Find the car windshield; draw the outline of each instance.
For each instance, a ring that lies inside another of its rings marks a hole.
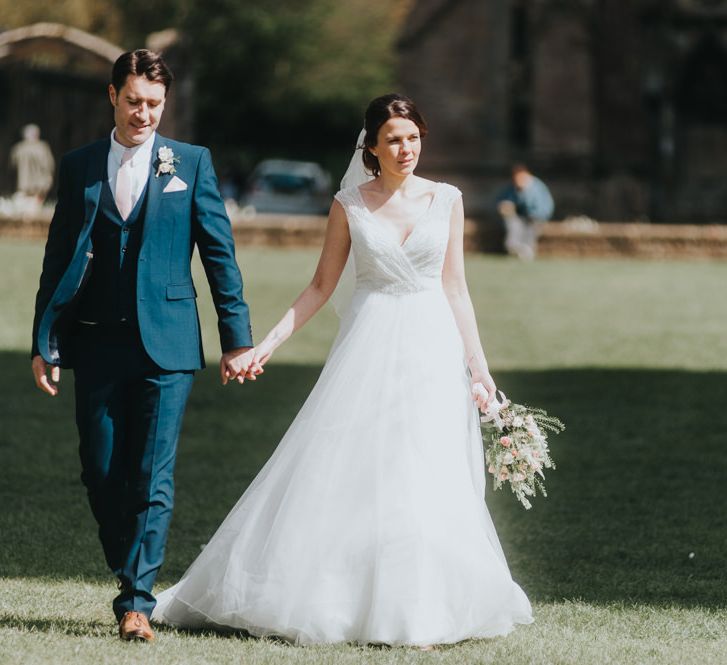
[[[314,191],[315,187],[315,183],[314,178],[286,173],[269,173],[259,177],[256,183],[257,186],[265,190],[281,193],[297,193]]]

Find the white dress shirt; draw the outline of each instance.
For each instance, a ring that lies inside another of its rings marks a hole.
[[[142,144],[127,149],[115,139],[115,128],[111,133],[111,141],[107,164],[108,180],[112,193],[116,193],[116,177],[125,152],[130,152],[132,156],[130,162],[132,182],[131,191],[132,196],[131,207],[133,209],[141,196],[149,177],[150,167],[155,136],[155,132]]]

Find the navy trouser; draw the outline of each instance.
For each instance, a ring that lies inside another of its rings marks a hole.
[[[99,535],[108,565],[119,579],[121,592],[114,600],[113,607],[118,620],[130,609],[150,615],[156,602],[152,594],[152,587],[162,562],[173,505],[174,487],[173,475],[178,439],[187,399],[192,385],[194,372],[168,372],[161,369],[146,354],[135,326],[104,327],[79,324],[74,366],[76,406],[76,420],[80,437],[81,478],[87,489],[90,505],[99,527]]]

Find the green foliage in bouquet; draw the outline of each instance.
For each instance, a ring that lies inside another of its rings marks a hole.
[[[520,502],[526,509],[530,509],[532,505],[528,497],[533,497],[539,491],[543,496],[547,496],[544,480],[544,468],[555,468],[555,463],[551,457],[547,441],[548,432],[557,434],[564,430],[565,426],[561,420],[548,414],[545,410],[512,403],[503,396],[501,401],[493,400],[487,411],[481,418],[481,423],[488,471],[494,476],[494,490],[500,489],[504,483],[509,482],[512,491]]]

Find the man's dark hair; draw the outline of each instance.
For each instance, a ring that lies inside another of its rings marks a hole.
[[[166,93],[168,92],[174,77],[160,54],[146,49],[139,49],[122,54],[113,65],[111,82],[118,94],[129,76],[145,76],[149,81],[160,82],[164,84]]]

